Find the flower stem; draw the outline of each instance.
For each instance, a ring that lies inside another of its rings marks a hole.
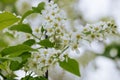
[[[45,78],[49,79],[48,78],[48,69],[45,74]]]
[[[52,0],[47,0],[50,2]]]

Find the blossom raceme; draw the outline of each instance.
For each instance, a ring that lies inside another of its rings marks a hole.
[[[115,35],[118,34],[117,27],[113,22],[101,22],[94,24],[88,24],[85,26],[81,26],[75,30],[71,30],[67,28],[69,28],[68,25],[69,20],[68,19],[65,12],[59,8],[57,4],[56,4],[52,1],[49,2],[45,1],[45,7],[42,11],[39,18],[41,22],[37,28],[36,26],[34,30],[33,28],[33,32],[32,35],[24,33],[16,32],[12,34],[16,35],[20,35],[20,37],[19,39],[21,40],[24,35],[25,39],[25,40],[32,39],[33,39],[37,42],[31,47],[36,49],[38,50],[30,53],[32,53],[30,58],[28,59],[27,68],[29,70],[35,73],[40,76],[45,74],[45,73],[49,68],[50,66],[55,64],[59,61],[61,61],[68,60],[66,59],[69,54],[68,54],[71,50],[75,50],[77,51],[80,46],[81,48],[81,42],[83,41],[87,41],[91,42],[95,40],[103,40],[107,37],[111,35]],[[43,46],[38,42],[42,42],[40,41],[48,41],[50,45],[50,47]],[[8,31],[8,32],[12,33],[9,31]]]
[[[100,22],[93,24],[88,24],[84,26],[80,26],[79,29],[78,27],[72,36],[74,37],[72,37],[74,40],[76,35],[76,39],[89,41],[90,42],[95,41],[93,40],[103,41],[107,38],[111,36],[115,36],[115,35],[119,36],[118,28],[117,27],[115,23],[111,21],[107,21],[109,22]]]
[[[78,49],[80,46],[80,42],[83,40],[90,41],[90,42],[94,40],[104,40],[107,35],[117,34],[117,29],[115,24],[111,22],[101,22],[94,24],[87,24],[86,26],[82,26],[78,29],[74,31],[70,30],[72,32],[69,32],[69,30],[67,30],[68,25],[66,25],[67,21],[68,21],[65,12],[63,10],[59,9],[58,5],[52,1],[50,2],[46,2],[46,5],[44,10],[43,10],[41,15],[42,21],[41,25],[44,30],[41,39],[42,40],[46,39],[46,35],[51,42],[55,43],[54,48],[39,49],[39,52],[37,53],[32,54],[32,59],[31,57],[30,62],[33,62],[32,66],[35,62],[36,66],[36,68],[31,66],[30,68],[30,70],[32,70],[38,74],[39,75],[41,75],[41,73],[36,72],[39,70],[43,71],[43,75],[51,65],[54,65],[57,61],[61,60],[65,60],[65,55],[68,55],[69,51],[64,53],[63,51],[67,49],[70,50],[78,50]],[[31,65],[31,63],[29,64]],[[116,33],[113,33],[114,32]]]
[[[47,48],[42,48],[38,49],[38,52],[32,53],[32,57],[29,60],[28,64],[29,70],[31,70],[37,74],[37,75],[41,75],[45,74],[45,73],[49,68],[50,66],[55,64],[56,62],[65,60],[66,56],[68,55],[68,51],[63,51],[66,50],[68,48],[70,41],[70,35],[68,31],[66,30],[67,24],[66,26],[67,18],[65,12],[63,10],[59,9],[58,5],[56,4],[53,1],[49,2],[45,2],[45,8],[42,12],[40,16],[42,20],[40,27],[37,27],[36,30],[41,30],[39,29],[43,28],[43,31],[38,31],[38,33],[41,33],[40,41],[41,40],[49,39],[50,42],[54,43],[54,47],[53,48],[45,47]],[[40,70],[41,72],[38,71]],[[42,47],[41,45],[40,47]]]

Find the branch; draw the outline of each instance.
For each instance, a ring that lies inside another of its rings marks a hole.
[[[48,0],[49,3],[51,0]]]

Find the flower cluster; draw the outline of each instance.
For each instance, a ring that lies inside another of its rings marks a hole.
[[[87,41],[91,42],[95,40],[103,40],[107,37],[109,36],[118,34],[117,27],[113,22],[101,22],[94,24],[88,24],[85,26],[81,26],[73,30],[68,29],[69,27],[68,21],[65,13],[63,10],[59,9],[58,5],[51,1],[50,2],[44,1],[45,2],[45,6],[44,11],[43,9],[39,17],[39,18],[41,21],[39,25],[39,26],[33,28],[33,33],[31,34],[24,33],[18,32],[9,32],[17,36],[19,36],[18,40],[22,40],[20,41],[31,39],[33,39],[37,42],[31,47],[36,49],[39,51],[32,52],[31,56],[28,60],[28,62],[27,69],[31,71],[36,73],[38,75],[44,75],[47,70],[48,70],[50,66],[56,64],[56,62],[66,60],[67,57],[70,50],[78,50],[78,49],[80,46],[82,41]],[[50,42],[50,43],[54,45],[51,47],[42,46],[42,45],[38,43],[43,40],[46,40]],[[22,38],[24,37],[25,39]]]
[[[29,65],[29,70],[31,70],[37,74],[39,75],[43,75],[47,70],[50,66],[54,64],[60,60],[65,60],[66,57],[64,56],[68,55],[69,52],[67,51],[72,50],[78,50],[78,49],[80,46],[80,42],[83,40],[92,42],[94,40],[104,40],[107,36],[112,35],[118,34],[116,25],[112,22],[101,22],[94,24],[88,24],[85,26],[81,26],[75,30],[73,30],[69,31],[67,27],[69,25],[65,24],[68,22],[67,19],[66,15],[64,11],[59,9],[58,5],[51,1],[52,2],[45,2],[45,8],[42,12],[41,15],[41,19],[42,21],[39,28],[38,26],[35,30],[35,35],[37,34],[40,39],[40,40],[49,39],[50,41],[50,42],[54,43],[54,47],[52,48],[43,48],[39,49],[39,51],[34,53],[33,51],[32,56],[29,60],[30,61],[28,65]],[[40,30],[42,31],[39,31]]]
[[[59,43],[59,47],[60,45],[62,48],[68,44],[68,43],[70,39],[69,40],[69,35],[66,29],[66,22],[67,22],[66,18],[67,20],[65,12],[62,10],[61,11],[56,3],[55,5],[53,1],[50,2],[46,2],[45,10],[42,11],[42,16],[41,14],[42,20],[42,24],[41,24],[45,30],[46,31],[44,31],[46,35],[47,35],[51,42]]]
[[[30,64],[28,64],[29,70],[31,70],[37,74],[38,75],[43,75],[51,65],[55,64],[56,62],[65,60],[66,56],[68,55],[66,50],[68,47],[70,40],[70,35],[67,30],[67,23],[66,25],[67,20],[66,15],[64,11],[59,9],[58,5],[56,4],[52,1],[48,2],[45,2],[45,8],[42,12],[40,16],[41,21],[42,21],[39,28],[38,26],[34,31],[35,35],[37,34],[37,38],[38,36],[39,40],[43,40],[47,39],[52,43],[54,43],[54,48],[45,47],[45,48],[38,49],[39,51],[34,53],[33,51],[32,56],[29,60],[31,62],[27,62]],[[38,45],[41,47],[43,46]]]
[[[75,34],[77,38],[78,36],[80,39],[81,40],[85,40],[91,42],[95,40],[97,40],[102,41],[106,39],[107,37],[112,36],[119,34],[118,29],[117,31],[117,26],[114,24],[116,23],[114,23],[110,21],[108,22],[101,22],[93,24],[88,24],[85,26],[80,26],[77,30],[76,28],[76,33],[78,34]],[[74,35],[73,36],[74,38]]]
[[[68,52],[66,51],[62,53],[60,50],[56,50],[55,48],[49,48],[47,49],[39,49],[39,52],[32,52],[32,54],[31,58],[28,59],[28,64],[26,70],[28,67],[28,71],[29,70],[40,76],[43,76],[45,73],[49,68],[50,67],[55,64],[59,61],[63,61],[63,60],[67,59],[68,55]]]
[[[37,74],[43,76],[41,75],[45,75],[44,74],[47,70],[49,66],[54,64],[59,60],[59,56],[60,52],[59,50],[55,50],[54,48],[50,49],[40,49],[38,54],[38,52],[33,52],[31,58],[30,58],[28,63],[30,63],[28,65],[31,71],[35,72]]]

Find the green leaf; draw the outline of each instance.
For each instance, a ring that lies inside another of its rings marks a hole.
[[[80,76],[79,67],[79,65],[77,61],[73,59],[69,58],[68,58],[67,62],[65,59],[62,63],[60,60],[59,64],[61,67],[69,72],[70,72],[78,76]]]
[[[14,71],[21,69],[26,63],[29,57],[30,58],[31,57],[31,53],[27,52],[25,52],[18,57],[21,57],[22,59],[22,61],[23,62],[19,63],[16,61],[12,61],[10,65],[10,69]],[[16,66],[15,67],[15,65],[16,65]]]
[[[105,50],[103,54],[100,55],[103,56],[113,59],[118,58],[120,58],[120,44],[119,43],[115,43],[115,42],[111,44],[107,46],[106,46]],[[112,56],[111,57],[110,52],[112,49],[116,49],[117,51],[117,52],[116,56]]]
[[[5,4],[13,4],[18,0],[0,0],[0,2],[4,3]]]
[[[41,12],[44,8],[45,4],[46,3],[42,2],[40,3],[39,3],[37,7],[32,7],[32,10],[30,10],[24,13],[21,20],[20,21],[21,24],[23,20],[28,16],[34,13],[41,13]]]
[[[13,34],[9,32],[5,32],[5,36],[6,36],[12,39],[15,39],[14,34]]]
[[[40,76],[36,77],[35,76],[34,80],[49,80],[47,79],[46,78],[42,76],[38,77]]]
[[[2,12],[4,13],[0,13],[0,30],[1,30],[7,27],[12,25],[17,22],[18,22],[19,18],[18,18],[14,15],[12,13],[6,12]]]
[[[30,11],[25,12],[22,17],[20,21],[21,24],[22,22],[25,18],[35,12],[32,10],[28,10]]]
[[[88,32],[84,32],[84,34],[88,35],[92,33],[89,31]]]
[[[32,76],[28,75],[29,76],[26,76],[20,80],[35,80]]]
[[[42,2],[40,3],[39,3],[37,7],[32,7],[33,11],[37,13],[41,13],[41,12],[44,8],[45,4],[46,3]]]
[[[7,68],[8,64],[8,62],[6,61],[1,63],[0,64],[0,69],[5,70]]]
[[[22,77],[22,80],[49,80],[47,79],[46,78],[41,76],[33,77],[29,75],[27,77],[26,75],[23,79]]]
[[[0,37],[0,50],[7,46],[8,46],[8,42],[3,39]],[[1,36],[1,35],[0,34],[0,36]]]
[[[1,70],[5,70],[5,66],[2,64],[0,64],[0,68]]]
[[[30,26],[27,24],[16,24],[18,25],[14,25],[8,29],[13,30],[14,30],[23,32],[32,34],[32,30]]]
[[[10,67],[11,70],[14,71],[21,69],[23,66],[23,64],[19,63],[16,61],[12,61],[9,67]]]
[[[46,47],[50,47],[48,48],[54,47],[55,44],[49,41],[51,40],[48,39],[43,39],[45,40],[41,40],[39,43],[40,45]]]
[[[31,45],[35,44],[35,40],[34,39],[30,39],[26,41],[22,44],[24,44],[29,46],[33,46]]]
[[[21,57],[0,57],[0,61],[8,61],[6,60],[10,61],[8,60],[12,61],[16,61],[20,63],[22,62],[22,61]]]
[[[30,46],[22,44],[14,46],[11,46],[2,50],[0,53],[2,56],[6,56],[7,55],[15,57],[20,55],[24,52],[31,51],[36,51],[36,50],[31,48]]]
[[[42,34],[45,30],[42,25],[41,30]]]

